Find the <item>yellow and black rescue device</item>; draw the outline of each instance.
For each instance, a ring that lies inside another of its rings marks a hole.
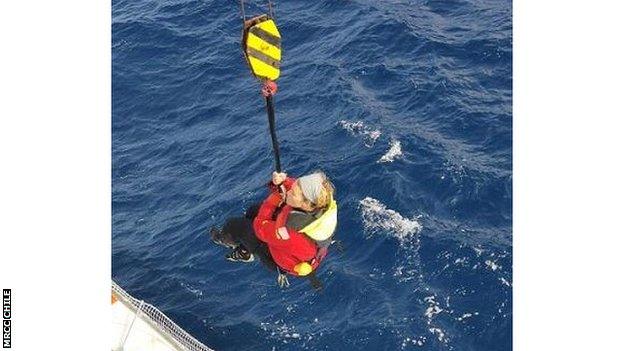
[[[275,115],[273,97],[277,91],[277,84],[274,82],[280,77],[280,66],[282,54],[281,49],[281,37],[274,18],[270,0],[269,1],[269,14],[264,14],[246,19],[244,11],[244,0],[241,0],[241,13],[243,20],[242,43],[242,49],[244,56],[253,75],[262,82],[262,95],[265,97],[269,127],[275,159],[275,170],[281,173],[281,166],[278,141],[275,129]]]
[[[281,37],[277,26],[274,20],[268,14],[263,14],[244,21],[242,39],[242,47],[245,58],[253,75],[261,80],[267,80],[276,81],[279,77],[280,73],[281,51]]]

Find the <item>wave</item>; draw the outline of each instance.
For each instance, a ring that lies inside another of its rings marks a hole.
[[[378,231],[383,231],[388,232],[393,236],[401,241],[405,240],[422,231],[422,226],[416,218],[409,219],[404,217],[398,212],[388,208],[378,200],[370,197],[367,197],[359,202],[361,208],[363,221],[365,229],[373,232]]]
[[[382,134],[380,130],[372,128],[366,125],[365,125],[363,121],[357,121],[353,122],[351,121],[341,120],[339,123],[343,129],[349,131],[352,135],[357,136],[363,136],[365,145],[367,147],[371,148],[381,135]]]
[[[392,162],[397,158],[403,155],[403,154],[400,141],[396,140],[391,140],[390,145],[390,149],[376,162],[379,163]]]

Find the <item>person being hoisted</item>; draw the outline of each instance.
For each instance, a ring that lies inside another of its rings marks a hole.
[[[274,172],[269,187],[269,195],[260,206],[254,206],[248,210],[245,218],[234,218],[227,221],[222,230],[213,229],[211,233],[216,243],[234,248],[226,257],[232,261],[252,262],[256,255],[270,269],[277,269],[295,276],[308,276],[316,270],[326,255],[337,225],[337,206],[334,198],[335,188],[328,178],[321,170],[297,179],[288,177],[286,173]]]
[[[284,270],[294,275],[305,276],[316,269],[326,254],[337,224],[337,206],[333,199],[335,188],[323,172],[318,172],[296,179],[288,178],[286,173],[278,173],[274,172],[272,182],[274,186],[270,195],[262,204],[254,221],[253,225],[256,236],[268,245],[272,257],[276,264]],[[283,185],[286,191],[285,195],[281,195],[277,187]]]
[[[245,217],[230,218],[221,229],[211,229],[212,240],[233,250],[225,257],[232,261],[252,262],[256,256],[269,268],[278,272],[278,283],[282,286],[289,285],[285,273],[308,277],[314,288],[320,289],[321,285],[315,275],[315,271],[326,255],[337,225],[337,205],[334,199],[335,188],[326,175],[320,171],[295,179],[281,172],[279,149],[275,128],[275,118],[273,98],[277,91],[276,81],[280,75],[281,47],[281,36],[273,18],[271,6],[269,1],[269,13],[248,19],[245,18],[243,1],[241,0],[241,9],[243,20],[242,47],[244,56],[253,76],[262,82],[261,92],[266,101],[267,113],[275,161],[275,171],[269,184],[270,194],[261,205],[254,206],[247,210]]]

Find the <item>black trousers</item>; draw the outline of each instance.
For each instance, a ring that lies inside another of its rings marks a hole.
[[[263,264],[274,273],[278,269],[270,254],[267,244],[257,238],[253,229],[253,221],[256,216],[259,209],[260,205],[256,204],[247,209],[244,217],[235,217],[227,220],[220,232],[220,240],[226,243],[230,243],[238,246],[240,245],[260,259]]]

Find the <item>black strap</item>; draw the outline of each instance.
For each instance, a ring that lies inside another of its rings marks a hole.
[[[267,114],[268,116],[270,133],[272,142],[275,159],[275,169],[277,173],[281,172],[281,167],[280,158],[279,147],[275,130],[275,116],[272,96],[267,96],[266,99]]]

